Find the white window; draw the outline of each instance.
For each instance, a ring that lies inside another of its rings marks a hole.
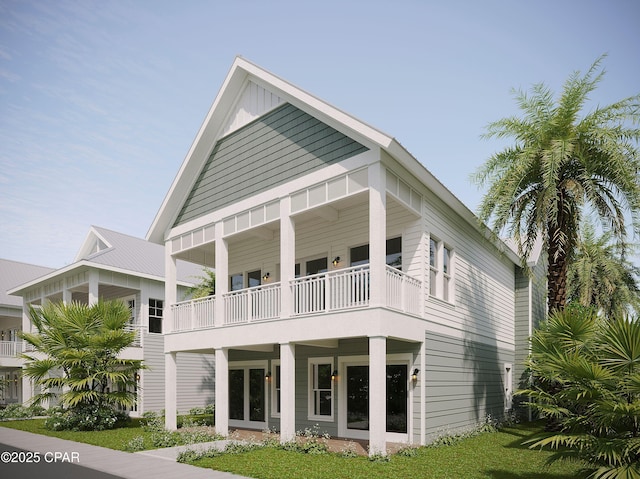
[[[274,417],[280,417],[281,409],[281,373],[280,360],[276,361],[272,361],[271,370],[272,375],[271,380],[271,415]]]
[[[309,361],[309,398],[308,413],[309,419],[324,421],[333,421],[333,381],[332,376],[334,364],[333,363],[333,358],[311,358]]]
[[[452,303],[454,298],[453,291],[453,263],[454,255],[452,249],[441,241],[434,237],[430,238],[430,250],[429,254],[430,260],[430,272],[429,291],[431,296]]]

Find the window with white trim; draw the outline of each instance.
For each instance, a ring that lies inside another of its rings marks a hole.
[[[309,358],[309,406],[308,413],[309,419],[325,421],[329,421],[333,420],[333,382],[332,378],[333,366],[333,358]]]
[[[441,241],[434,237],[430,238],[430,250],[429,255],[430,261],[429,290],[430,296],[438,298],[451,303],[453,302],[453,265],[454,255],[452,249]]]
[[[271,392],[271,415],[274,417],[279,417],[281,412],[281,369],[279,361],[272,361],[272,365]]]
[[[163,300],[153,299],[149,299],[149,333],[162,333],[163,304]]]

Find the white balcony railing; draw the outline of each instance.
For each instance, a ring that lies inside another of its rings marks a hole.
[[[178,303],[171,306],[173,319],[172,331],[176,332],[189,330],[210,328],[214,326],[215,322],[215,317],[214,313],[215,307],[215,298],[211,296]]]
[[[224,324],[232,324],[278,318],[280,315],[281,292],[280,283],[274,283],[272,284],[259,286],[229,293],[223,295],[225,310]]]
[[[226,293],[221,297],[224,304],[224,317],[222,322],[216,323],[214,314],[215,302],[214,296],[177,303],[171,306],[173,318],[172,332],[186,331],[210,328],[217,326],[238,324],[280,318],[282,283],[274,283]],[[293,315],[297,316],[368,307],[370,303],[370,270],[368,264],[329,272],[297,278],[290,282],[293,302]],[[414,315],[420,315],[421,281],[387,265],[385,276],[386,288],[386,304],[390,308]]]
[[[135,332],[134,342],[130,345],[133,347],[142,347],[143,330],[143,326],[138,324],[129,324],[124,327],[124,331],[131,331]]]
[[[419,315],[420,313],[421,281],[418,280],[388,265],[386,267],[386,294],[387,306],[410,314]]]
[[[313,275],[295,279],[292,283],[294,303],[294,315],[310,314],[345,309],[349,309],[368,306],[370,294],[370,271],[368,265],[364,265],[332,272]]]
[[[0,357],[8,357],[12,358],[17,357],[23,352],[23,341],[0,341]]]

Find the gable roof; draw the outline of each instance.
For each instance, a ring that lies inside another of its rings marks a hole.
[[[7,291],[21,284],[55,271],[53,268],[29,264],[11,260],[0,258],[0,305],[5,306],[22,307],[22,300],[19,296],[9,295]]]
[[[57,270],[52,270],[23,284],[21,283],[12,290],[13,294],[17,294],[39,283],[50,279],[82,266],[86,266],[124,273],[163,282],[165,273],[164,266],[165,254],[163,246],[135,237],[96,226],[92,226],[72,264]],[[197,282],[197,277],[202,276],[202,266],[179,260],[177,264],[178,282],[190,285]]]
[[[333,128],[358,141],[378,146],[396,160],[450,206],[466,221],[488,239],[496,239],[486,226],[480,224],[476,216],[399,143],[396,139],[346,113],[241,57],[236,57],[166,196],[147,233],[147,241],[163,244],[194,184],[218,140],[286,101]],[[521,261],[511,248],[500,242],[496,246],[518,265]]]

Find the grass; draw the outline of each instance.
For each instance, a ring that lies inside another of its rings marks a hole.
[[[389,462],[370,461],[367,457],[345,458],[337,454],[309,455],[286,451],[275,448],[263,448],[240,454],[226,454],[210,458],[199,459],[190,463],[199,466],[260,479],[279,479],[285,477],[289,479],[348,479],[405,479],[409,477],[447,479],[572,479],[585,478],[588,474],[582,470],[582,465],[573,463],[556,463],[550,466],[544,464],[552,452],[529,449],[521,445],[523,441],[539,432],[539,428],[529,424],[505,428],[496,433],[487,433],[466,439],[450,446],[419,448],[413,457],[394,455]]]
[[[142,430],[138,421],[134,420],[126,427],[116,429],[101,431],[54,431],[44,428],[45,419],[31,419],[27,420],[19,420],[0,422],[1,427],[11,428],[48,436],[99,446],[122,451],[126,450],[126,444],[133,439],[139,436],[143,436],[145,440],[145,444],[151,448],[151,434]]]
[[[367,457],[346,458],[336,454],[311,455],[288,451],[272,447],[266,447],[238,454],[226,454],[192,461],[194,465],[261,479],[328,479],[378,479],[405,479],[409,477],[431,479],[581,479],[587,477],[580,464],[561,462],[546,467],[545,463],[552,452],[529,449],[521,443],[540,432],[540,424],[522,424],[511,427],[506,427],[495,433],[485,433],[466,439],[449,446],[419,448],[413,457],[394,455],[389,462],[370,461]],[[108,431],[88,432],[51,431],[44,428],[44,420],[40,419],[0,422],[1,426],[119,450],[126,450],[126,443],[141,435],[144,439],[146,448],[151,448],[151,433],[145,432],[135,421],[128,427]]]

